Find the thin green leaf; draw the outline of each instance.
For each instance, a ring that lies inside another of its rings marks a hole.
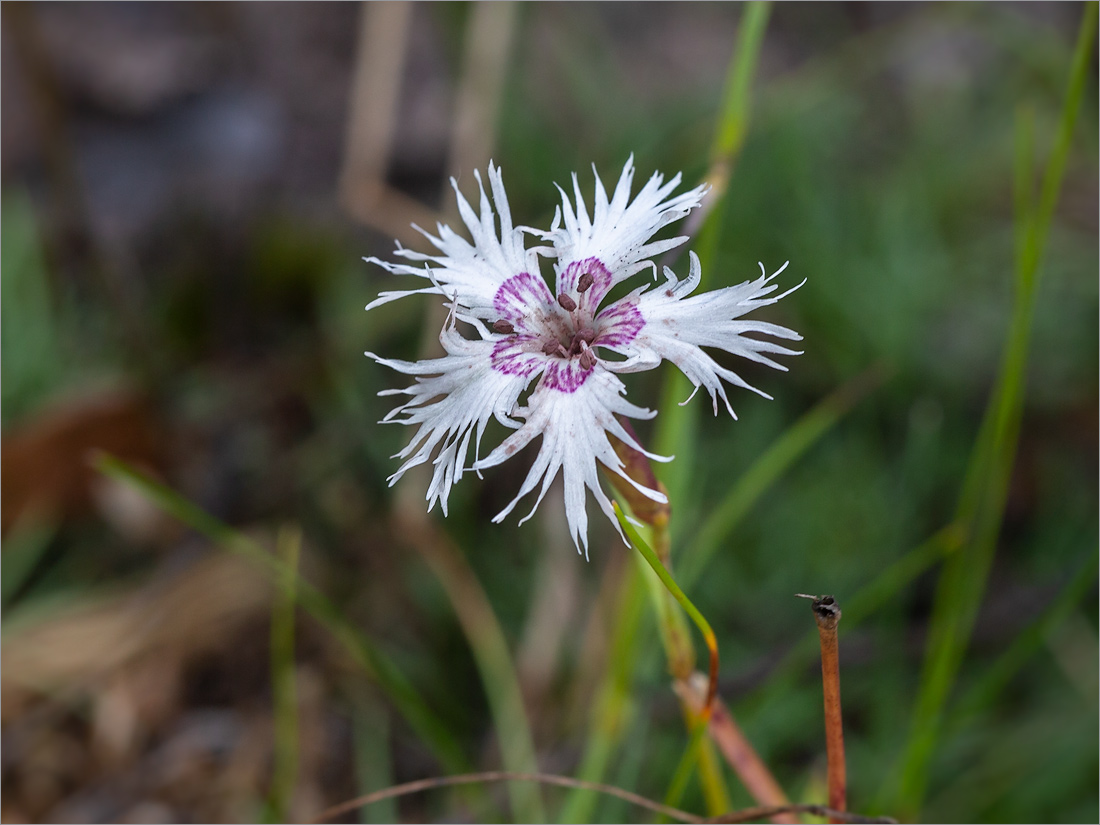
[[[958,718],[974,712],[978,708],[991,706],[996,696],[1039,650],[1056,629],[1068,618],[1091,588],[1095,586],[1100,566],[1100,556],[1093,552],[1080,567],[1077,572],[1057,596],[1028,627],[1016,635],[1011,644],[993,663],[959,701],[953,717]]]
[[[337,607],[326,597],[300,576],[294,579],[300,605],[330,631],[340,642],[356,662],[367,672],[445,767],[454,772],[469,771],[469,763],[445,724],[436,716],[388,656],[363,634],[347,622]],[[164,511],[224,548],[240,554],[257,565],[280,586],[284,581],[285,565],[256,542],[213,517],[178,493],[113,456],[101,453],[94,463],[98,471],[132,487]]]
[[[997,383],[990,399],[959,500],[956,520],[966,527],[968,538],[961,551],[946,563],[938,583],[929,630],[925,661],[910,735],[899,772],[900,786],[892,809],[916,816],[924,798],[930,766],[943,722],[944,711],[966,650],[994,556],[1011,474],[1022,413],[1029,342],[1041,259],[1066,165],[1074,127],[1084,89],[1097,22],[1097,3],[1088,3],[1084,13],[1055,144],[1043,176],[1037,209],[1031,210],[1024,200],[1030,191],[1030,168],[1023,158],[1031,139],[1029,120],[1021,119],[1018,128],[1020,150],[1016,161],[1017,222],[1025,241],[1017,244],[1016,283],[1014,309]]]
[[[617,502],[613,502],[615,513],[620,525],[632,546],[639,551],[669,592],[686,612],[700,631],[709,648],[716,649],[717,645],[716,636],[705,618],[681,589],[665,566],[661,562],[657,555],[642,538],[632,524],[627,521]]]
[[[846,414],[881,381],[881,372],[873,368],[854,379],[820,402],[791,426],[739,477],[720,502],[714,507],[694,538],[689,540],[690,553],[686,554],[681,566],[681,580],[688,586],[695,582],[717,549],[729,536],[747,513],[785,472],[830,430]]]
[[[298,716],[295,655],[295,620],[298,568],[301,543],[301,531],[295,527],[285,527],[278,534],[276,552],[282,566],[280,586],[272,605],[271,648],[272,688],[274,711],[274,747],[272,780],[268,798],[269,822],[285,822],[290,820],[290,807],[297,779],[298,765]]]

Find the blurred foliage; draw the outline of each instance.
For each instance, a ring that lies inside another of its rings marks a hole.
[[[84,507],[4,524],[4,820],[255,819],[267,800],[293,820],[382,785],[444,770],[407,717],[414,704],[461,750],[459,761],[494,769],[502,760],[479,667],[447,594],[393,518],[395,494],[386,484],[408,430],[377,425],[393,401],[376,395],[402,381],[360,353],[416,358],[428,300],[404,299],[364,315],[362,307],[393,281],[360,257],[391,254],[393,240],[351,224],[332,195],[354,48],[354,11],[287,3],[270,24],[247,10],[89,6],[39,10],[75,160],[85,177],[89,248],[71,244],[58,215],[69,215],[45,157],[6,153],[2,206],[3,452],[95,393],[145,398],[161,447],[142,466],[203,511],[271,549],[275,529],[301,530],[299,622],[287,618],[287,600],[256,592],[190,598],[174,637],[140,626],[218,547],[102,479]],[[896,780],[911,730],[941,553],[925,543],[951,522],[1011,324],[1014,264],[1014,132],[1018,107],[1030,108],[1040,169],[1057,132],[1080,4],[775,4],[764,36],[749,131],[731,180],[707,283],[714,289],[790,261],[783,284],[808,283],[765,315],[805,336],[789,373],[734,366],[775,400],[735,394],[736,423],[695,398],[696,459],[685,471],[690,495],[672,505],[677,551],[689,556],[693,538],[743,477],[767,479],[685,590],[714,628],[722,654],[720,693],[793,801],[823,801],[824,754],[819,677],[805,640],[813,626],[795,592],[831,593],[852,612],[840,629],[851,808],[866,812]],[[1036,292],[1018,450],[989,578],[931,763],[921,821],[1096,821],[1098,784],[1097,718],[1098,124],[1095,53]],[[590,192],[592,163],[607,180],[633,151],[640,175],[683,171],[686,186],[704,174],[741,7],[730,4],[576,4],[524,5],[503,97],[496,152],[517,223],[547,224],[571,171]],[[630,560],[608,524],[593,518],[591,564],[574,557],[550,498],[530,524],[490,524],[526,474],[522,460],[456,486],[447,519],[432,517],[474,570],[513,652],[541,769],[574,774],[591,726],[592,691],[612,657],[605,637]],[[449,116],[446,93],[460,64],[468,9],[446,3],[415,7],[391,178],[436,206]],[[648,605],[637,605],[619,743],[607,756],[606,781],[661,798],[687,742]],[[210,66],[137,115],[109,105],[112,54],[168,54],[176,40],[200,45]],[[508,819],[508,795],[497,788],[415,796],[361,817]],[[874,367],[883,380],[772,474],[760,470],[824,397]],[[168,185],[188,135],[180,123],[205,125],[225,157],[248,128],[272,132],[206,182],[186,162]],[[400,674],[386,686],[338,645],[334,622]],[[145,33],[85,59],[69,34],[77,21],[93,42],[113,27]],[[144,207],[122,217],[104,181],[133,181],[144,159],[162,159],[127,198]],[[101,648],[42,646],[33,634],[102,627]],[[627,376],[631,399],[657,405],[661,375]],[[295,789],[270,788],[277,723],[283,772],[298,775]],[[592,817],[613,822],[638,812],[599,798]],[[304,616],[317,590],[333,605],[323,624]],[[221,618],[217,634],[187,630],[206,610]],[[280,690],[271,686],[271,621],[278,635]],[[752,802],[735,777],[727,776],[735,806]],[[690,784],[682,805],[702,811],[702,791]],[[556,818],[565,795],[546,790],[547,813]],[[23,119],[32,118],[35,85],[28,80]],[[285,717],[288,696],[299,705],[296,729]],[[472,170],[453,170],[469,195]],[[17,110],[3,129],[18,138]]]

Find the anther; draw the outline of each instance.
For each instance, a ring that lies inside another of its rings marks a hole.
[[[509,322],[503,319],[497,321],[493,324],[493,328],[496,332],[504,334],[513,334],[515,330],[514,326]]]
[[[558,294],[557,301],[561,307],[568,312],[572,312],[576,310],[577,306],[576,302],[566,293]]]
[[[584,272],[578,280],[578,292],[583,294],[594,285],[594,278],[592,274],[588,272]]]
[[[579,363],[582,369],[586,370],[590,370],[595,366],[597,359],[592,349],[585,346],[579,358]]]
[[[542,345],[541,350],[545,355],[553,355],[558,353],[558,350],[561,346],[560,342],[555,339],[548,340]]]

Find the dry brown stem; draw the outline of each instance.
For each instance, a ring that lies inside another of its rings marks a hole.
[[[866,817],[835,810],[819,805],[805,805],[763,806],[732,811],[719,817],[706,818],[653,801],[638,794],[613,786],[552,774],[491,771],[487,772],[430,778],[406,783],[377,791],[331,807],[309,822],[321,823],[340,815],[383,800],[437,788],[457,785],[509,781],[525,781],[593,791],[614,796],[681,822],[690,823],[741,823],[784,814],[805,813],[834,818],[839,822],[858,823],[895,823],[894,819]]]
[[[827,760],[828,768],[828,798],[830,807],[842,811],[846,809],[846,772],[841,705],[837,629],[842,613],[833,596],[814,597],[797,594],[801,597],[812,599],[812,608],[819,632],[821,649]],[[831,817],[830,822],[842,821]]]

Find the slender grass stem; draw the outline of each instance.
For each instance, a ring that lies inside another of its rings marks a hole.
[[[270,821],[281,822],[291,821],[290,809],[298,773],[298,718],[295,657],[295,619],[299,555],[301,544],[301,529],[287,526],[280,530],[276,542],[276,554],[282,565],[280,586],[273,603],[271,629],[271,660],[274,715],[274,750],[272,779],[268,802]]]
[[[512,771],[536,772],[538,767],[532,735],[517,674],[504,632],[483,589],[462,553],[420,508],[403,507],[399,505],[394,519],[404,539],[419,552],[445,591],[470,646],[487,696],[504,765]],[[516,817],[524,821],[546,821],[539,787],[535,786],[509,786]]]
[[[746,514],[788,469],[828,432],[861,400],[878,387],[883,379],[883,370],[873,367],[859,375],[819,402],[793,424],[740,476],[706,518],[690,542],[691,552],[683,561],[681,579],[687,587],[694,583],[718,548],[738,526]]]
[[[331,807],[312,819],[310,823],[320,823],[364,806],[374,804],[383,800],[448,786],[496,782],[532,782],[610,795],[676,820],[687,823],[741,823],[769,817],[782,813],[806,813],[817,816],[836,816],[841,822],[858,823],[881,823],[888,825],[897,821],[886,817],[870,817],[832,810],[824,806],[808,804],[754,807],[729,812],[719,817],[706,818],[656,802],[640,795],[611,785],[584,781],[565,776],[540,773],[531,774],[510,772],[491,771],[487,772],[436,777],[412,781],[368,794]]]
[[[1015,166],[1017,216],[1016,274],[1013,314],[994,391],[990,397],[960,495],[956,521],[964,527],[967,537],[960,551],[946,562],[938,583],[930,623],[925,660],[910,734],[898,773],[899,787],[891,806],[913,817],[918,813],[925,794],[930,766],[943,722],[944,711],[963,660],[991,568],[1007,496],[1023,410],[1029,342],[1042,257],[1067,162],[1071,140],[1090,65],[1090,56],[1097,29],[1097,4],[1091,1],[1085,7],[1057,135],[1040,185],[1037,206],[1031,207],[1030,123],[1022,116],[1017,127],[1018,148]]]
[[[690,235],[698,234],[697,252],[702,266],[701,285],[705,283],[715,262],[720,228],[723,222],[728,184],[748,132],[751,110],[751,90],[771,8],[769,2],[750,2],[745,4],[731,61],[710,155],[710,166],[704,178],[713,188],[703,207],[690,221],[686,231]],[[662,411],[655,440],[657,452],[677,456],[678,461],[661,467],[661,476],[672,501],[687,502],[686,491],[691,470],[695,465],[695,430],[693,423],[698,411],[690,405],[681,407],[679,402],[691,394],[692,386],[689,380],[670,366],[667,371],[660,407]]]
[[[701,715],[704,720],[708,719],[717,690],[717,678],[719,662],[717,640],[713,631],[707,621],[681,589],[656,554],[641,537],[635,529],[626,519],[617,502],[613,502],[616,516],[629,541],[642,555],[664,585],[696,625],[702,634],[710,656],[708,689]]]
[[[837,628],[842,614],[839,606],[831,596],[811,597],[814,617],[817,624],[820,641],[826,738],[828,802],[830,808],[842,811],[847,807],[847,787],[841,703]],[[830,818],[830,822],[838,822],[841,820]]]
[[[298,603],[333,634],[355,661],[375,681],[417,734],[432,750],[443,766],[455,772],[466,770],[469,763],[447,726],[440,720],[389,657],[364,634],[348,623],[343,614],[328,598],[297,574],[294,579]],[[226,550],[240,554],[255,564],[282,587],[287,566],[261,545],[215,518],[178,493],[113,456],[101,453],[93,463],[98,471],[133,488],[161,509]]]

